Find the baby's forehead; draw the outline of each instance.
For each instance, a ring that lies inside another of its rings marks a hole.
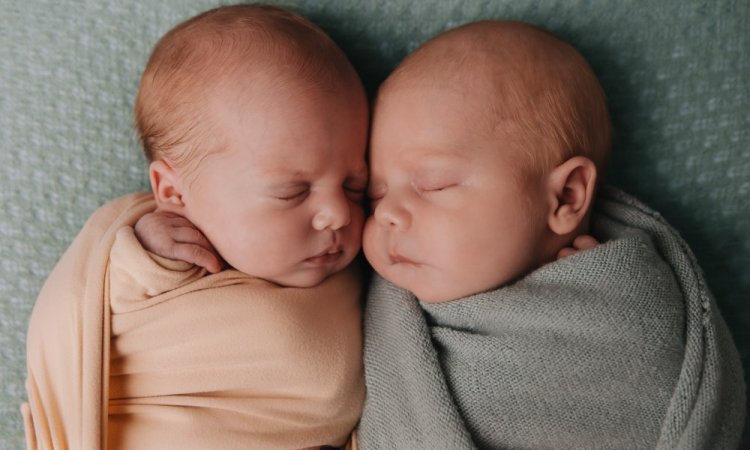
[[[505,87],[509,89],[529,89],[551,78],[561,68],[586,64],[572,47],[544,30],[525,23],[506,21],[485,21],[462,26],[439,35],[424,44],[407,57],[390,78],[396,80],[413,77],[428,82],[451,82],[475,87],[486,92],[493,88]]]
[[[451,73],[438,70],[434,73],[415,73],[400,77],[381,90],[375,103],[375,115],[400,114],[409,115],[414,113],[429,117],[437,127],[446,122],[459,122],[462,126],[455,132],[465,135],[471,135],[477,140],[497,139],[500,134],[506,139],[521,131],[521,125],[534,119],[533,109],[528,107],[528,103],[533,103],[534,88],[520,81],[518,77],[488,65],[475,64],[473,68],[459,68]],[[409,118],[405,117],[399,121],[404,125]]]

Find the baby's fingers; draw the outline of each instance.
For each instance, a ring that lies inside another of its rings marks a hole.
[[[599,243],[593,236],[589,235],[581,235],[576,238],[573,242],[573,247],[578,250],[585,250],[590,249],[596,247]]]
[[[573,254],[577,252],[577,249],[570,247],[565,247],[560,250],[557,255],[557,259],[559,259],[564,258]]]
[[[562,248],[557,254],[557,259],[561,259],[581,251],[587,250],[596,247],[599,243],[593,236],[589,235],[581,235],[574,239],[572,246]]]
[[[221,263],[217,254],[199,245],[188,243],[181,243],[177,242],[172,246],[170,254],[175,256],[172,259],[183,261],[203,267],[211,273],[217,273],[221,271]]]
[[[176,243],[198,245],[216,254],[215,250],[203,233],[196,228],[192,227],[177,227],[170,230],[169,231],[170,238]]]
[[[169,225],[175,228],[180,227],[191,228],[197,230],[197,227],[189,220],[185,217],[173,214],[165,213],[165,217],[168,221]]]
[[[212,273],[218,273],[221,269],[221,257],[202,232],[195,228],[191,225],[189,228],[184,227],[174,228],[172,231],[172,237],[175,242],[174,247],[192,247],[197,246],[206,251],[209,256],[197,249],[190,250],[194,256],[193,260],[188,261],[205,268]]]

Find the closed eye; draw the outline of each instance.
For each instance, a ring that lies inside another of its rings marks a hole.
[[[279,195],[274,197],[278,199],[287,202],[298,200],[302,200],[308,195],[309,191],[307,188],[303,190],[297,191],[292,193]]]
[[[385,196],[387,189],[386,185],[382,183],[371,183],[367,191],[367,196],[369,200],[373,202],[379,200]]]
[[[427,186],[421,188],[419,189],[423,192],[432,193],[441,192],[453,187],[458,186],[455,184],[447,184],[449,185]]]
[[[357,187],[351,186],[353,187],[344,187],[344,189],[346,193],[349,198],[355,201],[359,201],[363,200],[365,192],[365,190],[366,189]]]
[[[370,211],[374,211],[376,207],[384,195],[380,193],[378,193],[368,192],[368,195],[367,195],[369,203]]]

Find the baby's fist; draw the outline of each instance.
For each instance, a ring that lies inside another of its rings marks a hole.
[[[571,255],[580,251],[586,250],[594,247],[600,244],[593,236],[589,235],[581,235],[575,238],[571,246],[562,248],[557,255],[557,260]]]
[[[146,250],[159,256],[175,260],[183,261],[203,267],[211,273],[218,273],[222,268],[221,257],[201,231],[187,219],[176,214],[157,210],[142,216],[134,226],[135,235]]]

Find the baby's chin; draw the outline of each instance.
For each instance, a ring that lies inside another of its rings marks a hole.
[[[376,272],[383,278],[399,288],[409,291],[424,303],[443,303],[459,299],[484,290],[482,286],[474,286],[470,283],[466,283],[456,274],[452,274],[448,271],[441,271],[438,267],[427,264],[403,262],[392,262],[388,257],[373,250],[378,248],[370,247],[365,239],[364,251],[365,257]]]
[[[371,262],[375,271],[382,277],[394,285],[402,289],[409,291],[413,294],[421,301],[427,303],[440,303],[450,301],[454,299],[453,297],[438,285],[430,280],[420,280],[419,274],[415,274],[412,268],[397,267],[397,265],[386,265],[374,264]]]
[[[395,267],[390,267],[383,267],[381,271],[375,266],[375,270],[385,279],[396,286],[411,292],[419,301],[429,304],[445,303],[462,299],[479,293],[488,291],[498,288],[502,283],[496,280],[481,282],[468,283],[463,280],[459,282],[459,278],[452,278],[448,275],[437,273],[430,277],[422,277],[417,274],[400,271]]]
[[[249,270],[243,270],[242,266],[233,268],[252,277],[261,279],[273,283],[282,287],[297,288],[312,288],[322,283],[331,276],[344,270],[348,264],[343,267],[325,267],[307,268],[292,270],[282,273],[270,274],[266,273],[264,274],[254,273]]]
[[[338,272],[339,271],[333,271],[331,272],[327,272],[321,273],[317,272],[313,273],[299,273],[291,274],[286,276],[268,280],[284,287],[297,288],[311,288],[317,286],[325,281],[329,277]]]
[[[295,268],[286,273],[276,275],[262,276],[258,277],[279,285],[279,286],[295,288],[310,288],[319,285],[332,276],[344,270],[351,264],[353,259],[347,256],[332,264],[315,266],[304,264],[300,267]]]

